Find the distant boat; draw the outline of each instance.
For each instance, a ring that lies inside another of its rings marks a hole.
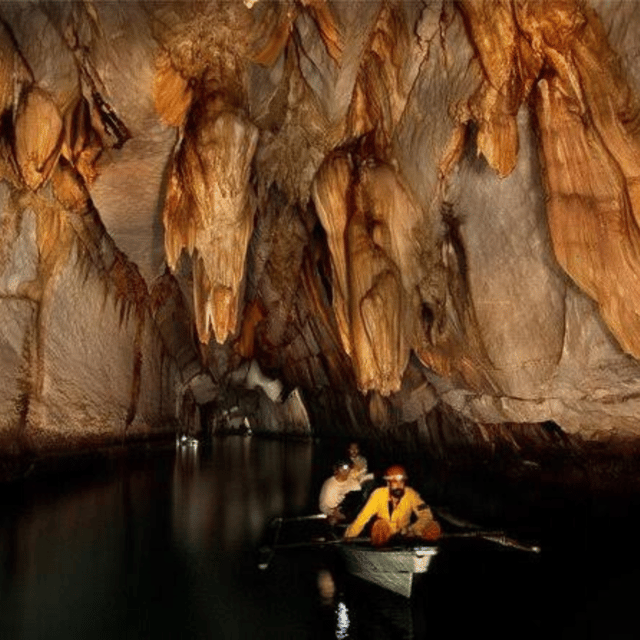
[[[403,596],[409,598],[411,594],[415,575],[426,573],[431,562],[438,553],[439,546],[424,545],[376,548],[365,544],[343,544],[336,547],[344,561],[346,570],[353,575]]]
[[[197,447],[199,444],[199,440],[192,436],[181,435],[176,437],[176,447]]]

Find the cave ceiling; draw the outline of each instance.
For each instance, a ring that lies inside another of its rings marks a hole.
[[[640,19],[637,2],[561,0],[368,0],[113,2],[0,2],[0,166],[3,239],[0,248],[0,313],[4,323],[0,359],[8,364],[3,401],[12,404],[17,421],[63,421],[65,400],[79,384],[97,406],[106,385],[87,383],[99,361],[106,381],[126,370],[121,413],[127,425],[158,410],[153,388],[188,390],[198,405],[239,402],[230,388],[262,386],[278,403],[297,389],[315,419],[343,420],[345,432],[366,421],[376,425],[419,423],[438,405],[477,424],[553,422],[570,433],[640,432],[640,59],[636,42]],[[100,341],[112,331],[129,332],[134,357],[123,346],[116,357]],[[160,382],[146,383],[151,366]]]

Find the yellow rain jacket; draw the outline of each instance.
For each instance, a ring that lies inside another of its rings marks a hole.
[[[420,525],[426,525],[433,521],[433,516],[429,508],[419,494],[413,489],[405,486],[405,491],[403,496],[395,509],[390,514],[390,495],[388,487],[381,487],[374,491],[361,511],[345,532],[345,537],[355,537],[359,535],[369,521],[374,515],[385,520],[390,524],[393,534],[400,532],[411,524],[411,517],[414,513]]]

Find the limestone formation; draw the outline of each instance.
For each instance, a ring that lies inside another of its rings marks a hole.
[[[565,446],[554,430],[582,439],[640,435],[640,190],[640,69],[634,36],[640,26],[640,4],[599,0],[369,0],[227,0],[164,2],[0,2],[0,408],[0,446],[9,454],[158,436],[175,430],[206,431],[232,410],[246,415],[254,432],[282,430],[359,435],[414,434],[441,456],[454,444],[490,450],[497,439],[520,451],[527,433],[542,446]],[[282,389],[275,397],[246,381],[250,363]]]

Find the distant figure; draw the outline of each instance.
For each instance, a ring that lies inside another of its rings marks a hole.
[[[347,448],[347,452],[351,466],[351,477],[355,479],[361,484],[374,479],[374,474],[368,473],[367,460],[362,454],[358,442],[351,442]]]
[[[358,536],[371,519],[375,516],[371,531],[371,541],[374,546],[382,546],[396,538],[418,538],[430,541],[436,540],[441,534],[441,527],[434,518],[430,509],[418,493],[410,487],[406,486],[407,477],[406,470],[400,465],[393,465],[387,469],[384,478],[388,485],[374,490],[363,508],[352,523],[346,530],[344,535],[348,538]]]
[[[346,461],[339,461],[334,465],[333,474],[323,484],[320,492],[319,503],[319,508],[321,512],[327,515],[330,523],[335,524],[345,521],[347,517],[342,508],[347,494],[354,491],[360,491],[361,487],[358,481],[350,477],[351,469],[350,464]]]

